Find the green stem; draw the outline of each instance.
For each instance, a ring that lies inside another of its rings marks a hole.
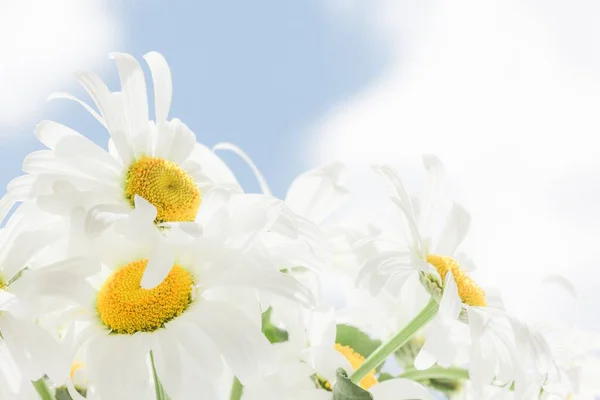
[[[242,396],[243,388],[243,386],[237,377],[234,377],[230,396],[230,400],[240,400]]]
[[[32,383],[35,389],[40,396],[42,400],[55,400],[55,398],[52,392],[48,386],[44,377],[43,377],[38,380],[34,381],[32,381]]]
[[[419,381],[419,380],[434,379],[469,380],[469,374],[468,370],[461,368],[452,367],[448,368],[444,368],[439,366],[434,366],[428,369],[422,370],[411,369],[399,375],[399,377]]]
[[[424,308],[399,332],[389,340],[374,351],[365,361],[351,376],[351,381],[356,384],[372,370],[376,368],[380,365],[393,353],[405,344],[419,330],[435,317],[439,308],[438,302],[432,297]]]
[[[169,398],[165,392],[163,387],[161,383],[156,370],[155,365],[153,354],[154,353],[150,352],[151,363],[152,367],[154,386],[155,388],[156,400],[169,400]]]

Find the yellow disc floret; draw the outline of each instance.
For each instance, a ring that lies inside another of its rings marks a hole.
[[[183,169],[173,162],[164,159],[151,157],[141,157],[130,166],[127,173],[125,188],[125,197],[134,205],[135,195],[139,195],[155,206],[157,210],[157,222],[175,222],[194,221],[201,202],[201,193],[193,180]]]
[[[143,289],[140,285],[141,279],[147,264],[147,259],[132,262],[120,268],[107,279],[99,291],[97,301],[97,311],[102,322],[106,326],[114,333],[131,334],[138,332],[151,332],[163,327],[165,323],[181,315],[191,301],[193,281],[192,275],[179,265],[175,264],[163,282],[152,289]]]
[[[466,273],[454,259],[450,257],[444,257],[436,255],[427,255],[427,262],[436,268],[442,279],[444,280],[448,271],[452,271],[453,276],[458,288],[458,293],[463,303],[472,306],[487,306],[484,290],[479,287],[473,279],[469,277]]]
[[[336,343],[334,348],[345,357],[351,365],[354,370],[355,370],[363,364],[366,359],[361,355],[348,346],[344,346]],[[363,377],[359,383],[363,389],[367,390],[379,382],[375,376],[375,370],[371,370],[365,377]]]

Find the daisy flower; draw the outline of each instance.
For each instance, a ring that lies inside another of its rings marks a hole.
[[[471,262],[461,253],[456,251],[468,232],[471,217],[459,204],[453,204],[450,211],[444,214],[448,201],[443,191],[444,168],[441,162],[433,156],[425,156],[423,160],[428,176],[425,193],[418,201],[409,195],[396,171],[388,166],[379,166],[374,169],[385,178],[393,189],[392,201],[400,212],[405,224],[403,231],[406,236],[406,242],[398,242],[384,237],[365,241],[356,246],[356,250],[363,261],[363,266],[358,279],[365,279],[369,287],[376,292],[389,283],[400,289],[404,282],[416,273],[437,274],[442,279],[437,281],[440,287],[448,272],[452,273],[457,284],[460,297],[464,304],[477,307],[487,305],[485,293],[469,276],[466,270],[461,266],[461,261],[468,270],[472,268]],[[382,246],[377,248],[374,244]]]
[[[153,243],[115,234],[99,237],[106,249],[103,253],[101,272],[86,278],[66,272],[60,276],[61,290],[75,294],[61,319],[72,321],[61,343],[70,350],[62,365],[62,381],[67,380],[76,355],[85,368],[90,392],[103,399],[122,399],[141,398],[152,391],[152,365],[169,397],[179,399],[216,398],[217,388],[225,363],[242,383],[272,369],[270,345],[262,333],[260,325],[261,307],[257,293],[266,292],[288,297],[307,304],[314,303],[311,294],[292,277],[258,263],[251,243],[256,236],[256,225],[264,223],[260,210],[245,202],[245,207],[232,208],[243,214],[231,213],[230,203],[210,199],[222,193],[209,191],[202,213],[214,210],[193,232],[173,225],[167,240],[174,258],[166,278],[153,289],[143,289],[140,284]],[[139,206],[147,211],[156,209],[145,203]]]
[[[424,156],[424,162],[428,175],[425,194],[418,201],[409,195],[397,173],[390,166],[382,166],[375,168],[390,184],[394,193],[392,201],[399,210],[405,223],[406,242],[398,241],[389,235],[364,240],[355,245],[356,254],[362,262],[362,268],[359,274],[359,281],[364,281],[373,292],[377,293],[383,288],[392,294],[401,293],[404,286],[410,279],[419,276],[429,291],[439,298],[445,288],[444,282],[451,282],[456,285],[457,304],[455,299],[451,299],[454,291],[448,291],[445,302],[452,305],[443,311],[449,314],[443,316],[438,314],[438,322],[455,320],[461,310],[461,304],[465,307],[485,307],[488,300],[485,293],[467,273],[472,267],[470,260],[456,250],[467,234],[470,223],[469,214],[458,204],[451,205],[450,211],[446,212],[448,200],[443,191],[444,170],[442,163],[434,156]],[[435,361],[428,357],[427,363],[421,363],[422,367]],[[429,350],[426,344],[424,352]]]
[[[196,135],[178,119],[168,119],[172,95],[171,73],[165,60],[159,53],[151,52],[144,56],[152,74],[155,104],[155,121],[150,120],[149,115],[146,83],[143,71],[137,60],[130,55],[121,53],[110,54],[116,63],[121,83],[121,92],[111,92],[98,76],[91,72],[84,71],[76,74],[77,79],[92,98],[99,112],[71,95],[59,93],[51,97],[71,99],[83,105],[107,130],[110,136],[106,150],[72,129],[53,121],[43,121],[35,128],[36,137],[49,149],[33,152],[23,161],[23,169],[27,174],[17,178],[8,184],[7,194],[0,202],[0,219],[3,219],[15,202],[42,199],[48,207],[60,208],[65,201],[69,204],[76,203],[88,210],[122,213],[135,207],[135,196],[142,197],[156,208],[156,222],[177,222],[194,221],[203,197],[208,189],[218,186],[237,192],[241,190],[231,171],[211,150],[196,141]],[[62,186],[71,188],[68,194],[58,191]]]
[[[313,318],[308,327],[308,341],[303,348],[299,348],[293,343],[283,343],[275,345],[276,359],[275,372],[261,379],[249,382],[244,388],[242,400],[332,400],[333,392],[339,376],[337,369],[341,368],[349,374],[364,362],[364,357],[350,347],[336,343],[336,328],[333,317],[333,313],[325,313]],[[359,386],[370,393],[375,400],[398,399],[432,399],[431,395],[424,387],[413,381],[406,379],[391,379],[379,383],[374,369],[360,381]]]

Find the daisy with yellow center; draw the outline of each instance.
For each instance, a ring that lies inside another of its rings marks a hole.
[[[309,304],[313,301],[310,293],[291,275],[265,268],[255,260],[266,258],[247,244],[257,221],[243,214],[243,210],[251,215],[259,215],[261,209],[243,203],[234,215],[243,219],[235,225],[228,217],[232,211],[227,208],[227,202],[222,202],[214,212],[220,216],[219,226],[204,225],[200,232],[192,234],[175,226],[165,243],[171,248],[174,260],[164,279],[156,287],[144,288],[141,282],[152,260],[147,257],[154,249],[142,240],[134,240],[126,236],[114,236],[110,242],[102,242],[102,272],[89,276],[64,272],[52,278],[61,282],[61,289],[72,301],[67,313],[73,322],[64,336],[80,359],[71,358],[63,367],[64,381],[68,381],[69,370],[75,360],[85,365],[90,390],[101,398],[116,399],[153,398],[152,371],[149,367],[150,354],[160,381],[170,398],[216,398],[216,387],[226,364],[241,381],[245,382],[271,368],[270,345],[247,310],[260,310],[259,291]],[[243,305],[238,300],[241,295],[244,300]],[[222,241],[223,234],[230,242]]]
[[[448,272],[451,271],[463,303],[468,306],[483,306],[487,305],[485,293],[468,274],[458,260],[464,260],[469,264],[462,253],[457,253],[457,249],[467,234],[470,223],[470,216],[462,207],[446,198],[443,189],[444,168],[441,162],[433,156],[424,156],[424,163],[428,173],[427,192],[417,201],[409,195],[396,171],[388,166],[376,166],[376,171],[384,177],[393,189],[392,201],[398,208],[405,223],[404,232],[407,238],[407,243],[398,243],[395,249],[373,250],[373,246],[368,247],[368,252],[361,248],[356,249],[363,262],[363,268],[359,277],[374,289],[379,291],[381,283],[392,277],[397,289],[414,272],[425,274],[434,274],[438,276],[440,286],[445,280]],[[377,238],[366,243],[378,245]],[[447,211],[449,205],[451,211]]]
[[[350,374],[364,363],[365,357],[349,346],[336,343],[335,338],[336,329],[332,313],[316,313],[316,318],[308,318],[308,348],[292,342],[280,343],[276,345],[276,367],[271,375],[251,382],[244,387],[243,400],[331,400],[337,381],[337,371],[340,367]],[[394,379],[378,382],[376,370],[372,370],[360,380],[358,385],[372,395],[375,400],[431,399],[431,396],[426,389],[417,383],[406,379]]]
[[[110,136],[107,147],[103,148],[79,133],[57,122],[43,121],[35,129],[36,137],[49,149],[30,153],[23,162],[23,169],[27,174],[13,180],[7,187],[7,194],[0,202],[0,224],[15,202],[43,197],[48,208],[82,207],[88,212],[86,232],[98,234],[104,231],[120,216],[128,213],[136,206],[135,197],[141,197],[156,209],[155,223],[194,221],[207,191],[217,186],[238,193],[242,191],[231,171],[214,152],[196,141],[196,135],[178,119],[168,119],[172,93],[171,72],[165,60],[159,53],[151,52],[144,56],[152,75],[155,104],[154,120],[150,120],[146,80],[142,68],[136,59],[125,53],[112,53],[111,58],[115,60],[121,84],[119,92],[111,92],[100,78],[91,72],[80,72],[76,74],[78,80],[91,97],[97,110],[70,95],[59,93],[51,97],[73,100],[83,105],[107,130]]]
[[[394,351],[408,339],[405,334],[413,334],[424,327],[425,343],[415,361],[415,366],[420,369],[428,368],[437,362],[443,365],[452,363],[457,353],[452,332],[462,310],[474,307],[486,307],[488,301],[485,291],[470,277],[466,267],[471,265],[467,258],[456,250],[467,234],[470,223],[470,216],[461,206],[449,200],[443,189],[444,168],[441,162],[433,156],[425,156],[423,160],[428,174],[425,194],[417,199],[410,195],[396,171],[388,166],[379,166],[374,169],[387,180],[393,191],[392,201],[399,211],[404,223],[403,230],[405,241],[400,241],[384,232],[380,236],[362,240],[354,246],[357,258],[363,263],[357,279],[376,295],[383,290],[399,299],[400,294],[406,291],[406,287],[422,281],[431,298],[420,313],[386,343],[387,347],[376,355],[381,359],[385,357],[387,351]],[[362,376],[367,371],[361,370],[357,376]],[[367,365],[378,362],[373,358]],[[353,383],[358,378],[352,376]]]

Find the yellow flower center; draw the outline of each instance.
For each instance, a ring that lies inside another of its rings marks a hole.
[[[463,303],[472,306],[487,306],[484,290],[479,287],[475,281],[466,274],[466,273],[454,259],[450,257],[444,257],[437,255],[427,255],[427,262],[436,268],[442,279],[445,280],[447,272],[451,270],[458,289],[458,293]]]
[[[125,189],[125,196],[133,206],[135,195],[139,195],[155,206],[157,210],[157,222],[175,222],[194,221],[201,202],[201,193],[193,180],[183,169],[173,162],[164,159],[144,156],[133,163],[127,173]]]
[[[334,348],[345,357],[351,365],[354,371],[363,364],[366,359],[361,355],[348,346],[344,346],[336,343]],[[359,383],[363,389],[367,390],[379,382],[375,376],[375,370],[371,370],[365,377],[363,377]]]
[[[98,294],[97,303],[97,311],[101,320],[112,332],[122,334],[132,334],[138,332],[152,332],[162,327],[169,321],[181,315],[191,301],[192,289],[194,282],[192,275],[179,265],[175,264],[163,282],[152,289],[144,289],[139,285],[148,261],[144,259],[129,263],[116,271],[105,281]]]

